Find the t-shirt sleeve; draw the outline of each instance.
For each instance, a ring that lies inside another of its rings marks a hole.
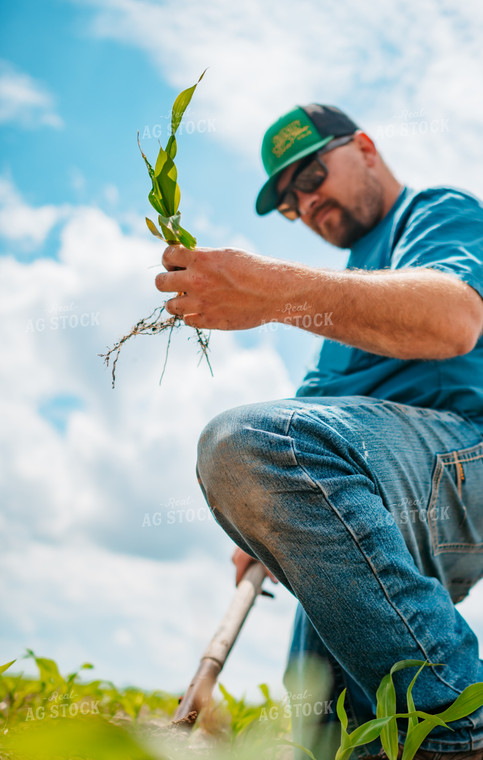
[[[409,267],[425,267],[434,268],[455,275],[470,285],[483,297],[483,206],[477,199],[456,190],[436,191],[423,193],[416,201],[407,223],[393,251],[391,259],[391,269],[399,269]]]

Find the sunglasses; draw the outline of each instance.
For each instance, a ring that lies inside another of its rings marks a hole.
[[[280,195],[277,210],[288,219],[292,221],[300,217],[297,196],[295,190],[307,193],[313,193],[322,185],[328,175],[328,168],[323,162],[320,157],[324,154],[350,142],[354,139],[354,135],[350,135],[334,139],[324,147],[304,159],[294,173],[290,182]]]

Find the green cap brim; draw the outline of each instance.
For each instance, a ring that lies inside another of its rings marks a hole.
[[[303,158],[320,149],[330,142],[335,137],[331,135],[314,143],[297,153],[296,157],[292,157],[280,166],[276,173],[271,176],[263,186],[258,194],[255,207],[258,214],[263,215],[276,209],[278,203],[279,197],[276,187],[281,174],[287,167]]]

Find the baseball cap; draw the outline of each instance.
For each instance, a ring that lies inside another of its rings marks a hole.
[[[265,133],[262,144],[262,161],[269,178],[259,193],[256,202],[256,211],[260,216],[275,209],[278,203],[277,182],[282,171],[292,163],[323,147],[336,137],[340,137],[352,134],[360,128],[346,114],[334,106],[315,104],[304,106],[297,106],[279,118]]]

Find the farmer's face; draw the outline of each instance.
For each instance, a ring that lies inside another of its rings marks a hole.
[[[326,153],[321,157],[328,170],[328,176],[319,188],[311,193],[305,193],[295,188],[301,220],[311,229],[330,243],[341,248],[349,248],[376,225],[383,216],[384,200],[383,188],[378,175],[378,157],[372,142],[363,133],[358,133],[351,142]],[[289,165],[282,174],[277,185],[277,189],[280,194],[288,185],[292,176],[300,162]]]

